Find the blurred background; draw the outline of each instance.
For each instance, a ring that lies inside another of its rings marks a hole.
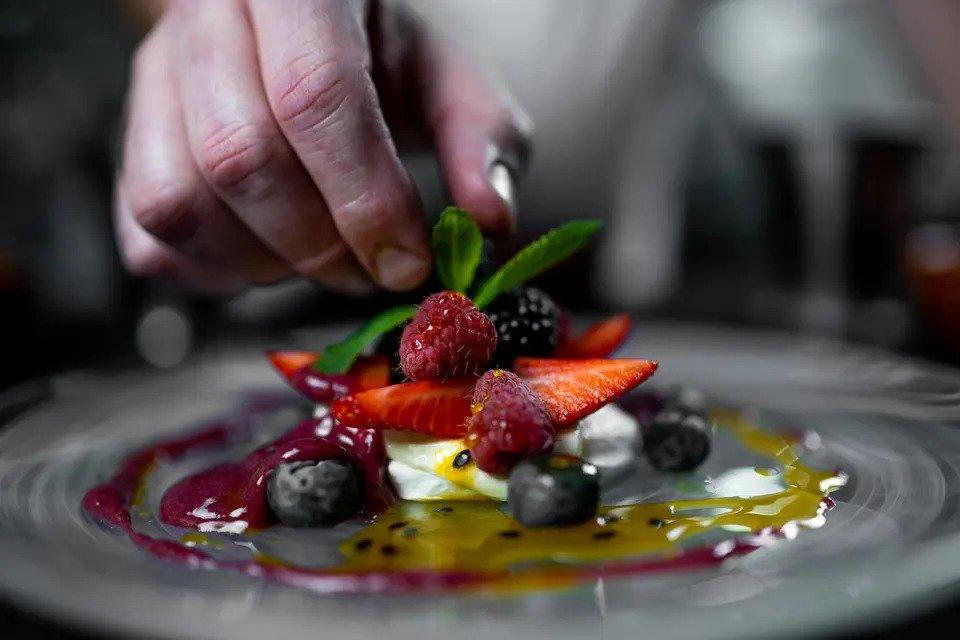
[[[532,165],[520,188],[520,235],[504,252],[570,217],[597,216],[607,220],[607,231],[593,249],[540,283],[562,303],[576,310],[629,309],[641,317],[783,329],[868,343],[953,364],[960,364],[960,4],[952,0],[718,0],[711,2],[600,2],[564,0],[429,2],[412,2],[422,13],[498,70],[537,124]],[[1,410],[12,411],[38,378],[69,367],[176,367],[209,342],[282,338],[298,327],[364,316],[375,303],[334,296],[303,280],[246,292],[228,301],[199,297],[170,283],[134,280],[123,271],[115,249],[110,211],[111,185],[130,55],[150,20],[135,2],[108,0],[0,0],[0,368]],[[431,216],[446,204],[433,158],[419,154],[406,158]],[[5,637],[56,637],[70,632],[0,607],[0,629]]]

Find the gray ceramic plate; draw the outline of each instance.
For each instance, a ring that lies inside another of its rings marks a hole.
[[[155,637],[263,638],[268,637],[394,638],[508,637],[525,638],[632,638],[654,634],[659,638],[788,637],[833,632],[905,616],[955,594],[960,575],[960,376],[954,371],[836,344],[789,337],[670,325],[640,327],[625,353],[660,359],[659,382],[695,384],[724,399],[776,411],[798,427],[815,430],[820,439],[816,465],[835,464],[851,475],[825,525],[713,569],[596,582],[569,590],[507,596],[449,595],[366,596],[320,595],[223,572],[194,570],[148,558],[122,537],[93,524],[79,508],[83,492],[107,476],[122,454],[233,408],[241,391],[281,389],[257,348],[211,350],[176,373],[73,374],[54,380],[54,398],[3,426],[0,437],[0,590],[24,605],[71,622],[103,630]]]

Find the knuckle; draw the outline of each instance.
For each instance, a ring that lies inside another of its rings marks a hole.
[[[187,182],[167,181],[138,185],[129,189],[130,211],[133,218],[144,230],[164,242],[174,243],[186,240],[193,236],[202,221],[196,207],[197,191],[195,187]]]
[[[401,198],[391,198],[376,194],[366,193],[350,201],[336,206],[332,209],[332,215],[337,222],[337,226],[342,232],[351,237],[382,237],[390,232],[403,217]]]
[[[322,61],[303,56],[289,63],[281,74],[282,79],[277,91],[273,92],[272,105],[277,119],[283,126],[296,130],[306,130],[330,121],[358,91],[358,86],[367,72],[362,64],[355,64],[340,60]]]
[[[275,146],[268,128],[263,125],[234,123],[230,123],[216,128],[204,137],[199,152],[199,163],[201,171],[212,186],[229,193],[244,195],[255,189],[261,188],[270,181],[264,179],[270,168],[275,156]]]

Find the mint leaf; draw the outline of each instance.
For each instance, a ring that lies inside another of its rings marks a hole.
[[[481,233],[474,219],[467,211],[454,207],[447,207],[442,213],[439,220],[434,227],[432,235],[432,244],[438,275],[445,289],[465,293],[473,282],[476,270],[481,260],[482,248],[482,238]]]
[[[417,310],[417,305],[407,305],[391,308],[381,313],[370,320],[362,327],[338,343],[327,347],[314,367],[318,372],[332,374],[346,373],[363,350],[376,339],[391,330],[401,325],[413,317]]]
[[[584,246],[587,241],[602,227],[602,220],[578,220],[567,223],[548,232],[517,253],[514,257],[498,269],[481,287],[473,299],[478,308],[483,308],[491,302],[501,293],[522,284],[564,260]]]

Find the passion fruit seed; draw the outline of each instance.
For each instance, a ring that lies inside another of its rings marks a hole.
[[[460,469],[464,467],[469,464],[472,460],[472,455],[469,449],[465,449],[458,454],[454,459],[452,465],[456,469]]]

